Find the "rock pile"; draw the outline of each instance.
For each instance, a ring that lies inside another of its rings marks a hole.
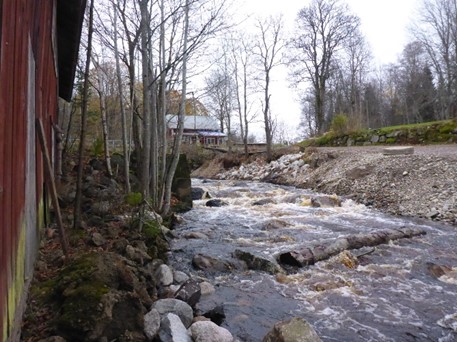
[[[235,179],[269,181],[274,183],[291,185],[310,189],[320,192],[344,196],[366,205],[374,207],[390,214],[414,217],[418,217],[457,224],[457,158],[450,156],[436,156],[428,154],[400,155],[384,155],[380,152],[370,151],[363,152],[347,150],[343,153],[323,151],[315,149],[310,152],[283,156],[279,159],[268,164],[261,161],[256,161],[241,167],[221,172],[217,177],[221,179]]]

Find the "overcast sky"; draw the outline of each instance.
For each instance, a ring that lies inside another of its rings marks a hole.
[[[376,65],[381,65],[396,62],[405,45],[409,41],[408,28],[421,1],[417,0],[346,0],[353,12],[360,17],[362,30],[370,46]],[[311,0],[234,0],[239,3],[238,14],[242,16],[251,15],[255,17],[273,15],[283,13],[288,29],[292,30],[298,11],[309,4]],[[289,125],[292,131],[300,120],[300,110],[296,95],[289,88],[286,70],[275,80],[272,86],[272,113],[277,114]]]

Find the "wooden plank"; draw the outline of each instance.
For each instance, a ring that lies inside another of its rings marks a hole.
[[[51,196],[52,201],[56,216],[60,239],[62,248],[65,255],[68,256],[69,249],[65,231],[62,220],[58,199],[53,173],[53,169],[52,167],[46,140],[41,120],[37,118],[36,123],[36,127],[44,159],[45,172],[46,176],[46,183]]]
[[[7,268],[6,231],[7,229],[5,215],[5,196],[4,175],[6,171],[6,167],[4,157],[4,151],[6,144],[5,133],[6,135],[6,110],[0,110],[0,238],[1,236],[0,243],[0,338],[4,339],[4,319],[6,316],[7,305],[6,301],[7,297]],[[0,79],[4,79],[3,74],[4,68],[4,61],[2,53],[4,44],[3,23],[3,1],[0,0]],[[0,108],[6,108],[5,90],[4,88],[5,84],[3,81],[0,85]]]

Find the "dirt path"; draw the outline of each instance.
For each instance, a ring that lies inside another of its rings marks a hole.
[[[414,145],[414,155],[428,156],[445,157],[451,158],[457,160],[457,144],[449,144],[445,145]],[[387,146],[353,146],[351,147],[321,147],[317,148],[319,151],[328,152],[334,151],[340,153],[358,153],[362,152],[369,153],[382,153],[382,150]]]

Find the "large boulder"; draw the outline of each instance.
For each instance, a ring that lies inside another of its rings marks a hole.
[[[264,337],[263,342],[322,342],[322,341],[313,328],[308,322],[301,318],[293,318],[293,319],[276,323],[271,331]]]
[[[231,334],[227,329],[220,327],[214,323],[210,321],[200,321],[193,323],[189,330],[192,336],[194,342],[232,342],[235,340]]]
[[[111,340],[123,336],[125,332],[143,331],[144,303],[140,296],[142,285],[131,268],[127,266],[128,260],[116,254],[106,252],[86,253],[70,261],[67,266],[52,281],[52,287],[48,290],[54,306],[60,313],[55,322],[56,326],[56,332],[61,336],[70,341],[98,340],[104,338]]]

